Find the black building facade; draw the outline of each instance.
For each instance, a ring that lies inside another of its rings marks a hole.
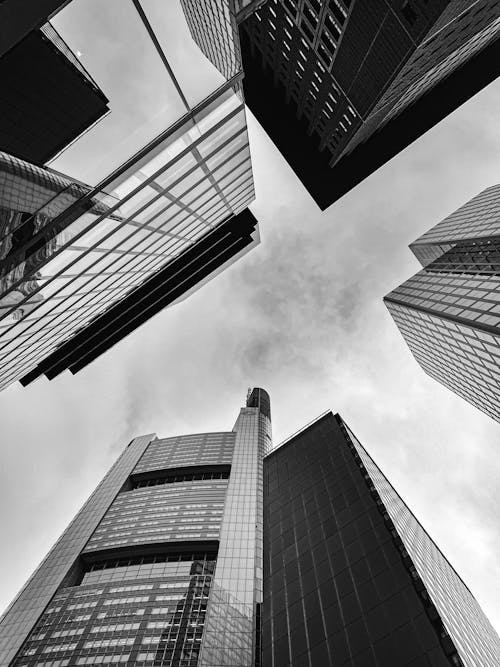
[[[500,7],[495,0],[291,0],[270,0],[240,24],[241,54],[245,74],[244,87],[247,104],[317,203],[323,210],[498,76],[500,72]]]
[[[500,640],[468,589],[340,417],[327,413],[267,456],[264,461],[264,558],[263,663],[269,667],[308,666],[382,667],[410,665],[414,667],[493,667],[500,663]]]

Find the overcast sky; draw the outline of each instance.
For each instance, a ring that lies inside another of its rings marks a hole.
[[[261,245],[180,305],[163,312],[77,376],[66,373],[50,383],[43,378],[25,389],[14,385],[0,395],[0,506],[3,547],[0,552],[0,609],[9,602],[132,437],[154,431],[161,437],[192,432],[231,429],[250,386],[260,385],[271,395],[275,443],[281,440],[327,409],[340,412],[474,593],[495,627],[500,630],[500,526],[498,521],[500,465],[500,426],[427,376],[417,367],[381,300],[385,294],[419,269],[407,244],[482,189],[500,181],[500,86],[497,82],[475,98],[322,214],[252,117],[248,117],[257,196],[251,208],[260,222]]]

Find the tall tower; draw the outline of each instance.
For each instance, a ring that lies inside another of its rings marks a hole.
[[[233,665],[252,667],[260,653],[260,612],[262,600],[262,460],[270,446],[271,428],[269,398],[263,389],[253,389],[240,413],[232,431],[179,436],[161,439],[151,434],[133,439],[0,620],[0,666],[25,667],[43,664],[49,667],[107,664],[177,667]]]
[[[500,422],[500,185],[486,189],[417,239],[410,247],[424,268],[385,297],[384,301],[413,355],[425,372],[496,420]]]
[[[302,664],[312,667],[404,667],[497,667],[500,663],[500,640],[470,591],[339,415],[328,412],[264,458],[264,571],[263,646],[264,665],[271,667]]]
[[[243,84],[248,106],[322,210],[327,207],[496,78],[500,72],[500,7],[497,0],[289,0],[270,0],[240,23],[241,54],[245,78]]]

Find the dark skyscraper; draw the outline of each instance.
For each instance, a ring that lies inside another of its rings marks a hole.
[[[385,303],[416,360],[426,373],[495,419],[500,422],[500,185],[486,189],[417,239],[410,247],[424,268],[385,297]]]
[[[71,665],[128,665],[182,667],[253,666],[260,652],[259,629],[262,594],[262,458],[270,446],[271,420],[268,394],[256,388],[249,395],[232,431],[189,435],[159,439],[152,434],[136,438],[129,445],[0,620],[0,666],[27,667],[65,667]]]
[[[500,640],[469,590],[368,454],[339,416],[327,413],[272,452],[264,461],[264,561],[263,664],[269,667],[296,665],[347,667],[497,667],[500,663]]]
[[[317,203],[323,210],[498,76],[500,72],[500,5],[497,0],[297,0],[270,0],[240,24],[241,54],[245,73],[244,88],[247,104]]]
[[[500,641],[469,590],[338,415],[326,414],[271,452],[270,399],[264,389],[251,390],[232,431],[189,435],[159,439],[152,434],[133,439],[0,620],[0,667],[65,667],[116,664],[147,667],[281,667],[298,665],[344,667],[497,667],[500,659]]]
[[[247,207],[255,197],[241,81],[242,74],[235,30],[230,20],[222,14],[215,37],[226,47],[227,81],[204,60],[191,40],[180,7],[173,3],[144,8],[139,1],[121,3],[120,31],[115,32],[114,3],[92,1],[94,10],[85,11],[86,4],[73,0],[52,17],[50,25],[32,31],[0,59],[0,64],[13,76],[6,95],[13,108],[1,107],[18,129],[22,114],[12,111],[17,104],[25,103],[26,119],[38,114],[45,103],[58,104],[49,88],[35,110],[21,93],[27,77],[14,75],[12,59],[23,44],[37,43],[85,92],[96,91],[87,71],[91,71],[109,97],[109,112],[48,164],[44,164],[53,150],[21,159],[26,152],[12,145],[0,155],[0,389],[19,379],[24,386],[42,375],[51,379],[66,369],[77,372],[165,307],[183,299],[259,243],[257,222]],[[36,128],[40,141],[67,142],[66,124],[49,114],[52,131],[41,132],[42,117]],[[49,75],[57,95],[62,91],[65,104],[81,106],[64,76]],[[190,60],[188,68],[177,47],[172,48],[169,30],[175,30],[184,57]],[[35,150],[36,144],[20,129],[25,145]],[[11,4],[0,3],[0,17],[7,14]],[[29,69],[29,59],[23,56],[14,61]],[[71,121],[78,121],[77,115],[61,106]],[[117,71],[127,71],[127,77],[116,77]],[[7,127],[7,138],[14,140],[15,136]],[[139,58],[129,47],[134,42]],[[38,95],[36,87],[26,93]]]

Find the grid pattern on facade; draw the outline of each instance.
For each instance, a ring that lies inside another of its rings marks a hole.
[[[237,35],[236,21],[230,0],[180,0],[193,39],[205,55],[224,76],[228,80],[241,70],[241,57],[239,51],[239,41]]]
[[[496,0],[470,0],[466,11],[461,8],[462,2],[452,2],[444,13],[448,18],[446,25],[438,31],[432,31],[432,35],[425,39],[410,59],[391,89],[384,102],[391,108],[383,123],[387,122],[457,68],[470,59],[489,43],[498,38],[500,31],[500,9]]]
[[[442,256],[437,257],[429,267],[429,271],[433,273],[464,274],[476,274],[484,276],[488,276],[494,274],[500,276],[500,236],[496,238],[492,237],[485,239],[477,239],[473,241],[462,241],[445,251]]]
[[[97,488],[27,583],[0,620],[0,663],[8,665],[18,650],[26,636],[33,627],[76,559],[133,467],[148,445],[153,436],[149,435],[135,439],[127,448]]]
[[[134,469],[134,474],[149,471],[187,466],[225,464],[231,464],[235,442],[235,434],[231,432],[214,432],[175,437],[155,440],[150,445]]]
[[[132,489],[169,484],[198,480],[229,479],[230,474],[229,469],[224,471],[208,472],[203,472],[173,473],[169,474],[167,470],[163,476],[144,479],[135,480],[131,482]]]
[[[159,486],[144,487],[120,493],[111,506],[86,546],[85,551],[97,550],[142,544],[181,540],[218,539],[228,481],[226,478],[215,480],[195,480]]]
[[[500,662],[500,639],[471,593],[424,529],[351,431],[344,425],[348,437],[358,453],[373,484],[394,524],[395,528],[444,623],[448,632],[458,649],[462,664],[468,667],[495,667]]]
[[[332,155],[329,165],[334,165],[341,156],[369,137],[393,107],[396,113],[400,111],[400,104],[407,105],[427,89],[494,38],[496,34],[493,18],[473,15],[476,19],[467,39],[460,33],[457,44],[451,45],[439,34],[438,45],[418,48],[426,34],[449,3],[445,0],[425,4],[415,0],[398,3],[378,1],[366,5],[360,2],[308,0],[272,0],[241,25],[251,40],[252,48],[262,53],[263,65],[273,70],[275,86],[283,86],[287,103],[296,106],[297,118],[306,117],[309,135],[313,133],[319,150],[327,149]],[[433,68],[422,60],[423,54],[428,54],[440,63]],[[494,12],[494,0],[483,0],[485,13]],[[457,39],[454,26],[449,32]]]
[[[262,599],[262,460],[271,440],[270,419],[254,407],[241,408],[240,414],[233,430],[236,436],[231,472],[224,509],[214,584],[208,607],[206,630],[203,640],[201,659],[204,667],[249,667],[256,664],[256,643],[257,627],[256,610]]]
[[[0,78],[2,82],[2,101],[0,129],[0,145],[3,150],[40,165],[55,156],[102,120],[109,113],[108,100],[103,91],[49,22],[38,29],[27,31],[23,38],[6,51],[4,42],[0,62]],[[7,11],[2,11],[3,21]]]
[[[481,192],[417,239],[410,247],[424,268],[387,295],[384,300],[394,320],[415,358],[425,372],[495,419],[500,420],[500,186],[495,185]]]
[[[372,111],[363,126],[346,148],[346,152],[350,152],[378,128],[382,127],[455,70],[470,59],[490,42],[497,38],[500,30],[500,9],[496,0],[451,0],[425,38],[418,46]]]
[[[53,218],[49,215],[44,216],[35,237],[29,229],[23,247],[13,258],[3,258],[0,328],[0,352],[3,386],[22,376],[60,344],[109,306],[117,301],[206,233],[228,218],[242,211],[254,197],[253,184],[244,109],[239,97],[230,88],[217,95],[211,104],[188,120],[181,135],[166,138],[131,172],[120,178],[104,192],[92,191],[92,196],[106,203],[106,212],[96,213],[82,205],[77,215],[71,214],[72,207]],[[22,238],[19,225],[24,228],[43,211],[43,207],[17,219],[18,208],[8,209],[12,226],[7,232]],[[26,175],[21,186],[50,201],[52,206],[68,199],[65,191],[60,195],[40,193]],[[2,196],[11,196],[10,181],[9,186]]]
[[[426,373],[493,418],[500,422],[500,336],[396,303],[387,300],[386,304],[394,320],[416,360]]]
[[[409,246],[414,252],[419,245],[433,244],[447,244],[468,239],[474,239],[500,235],[500,185],[494,185],[481,192],[423,234]]]
[[[70,664],[77,665],[113,664],[174,667],[196,667],[205,621],[206,608],[216,562],[215,554],[179,554],[162,557],[147,557],[130,561],[128,566],[111,562],[94,565],[79,586],[59,589],[23,646],[19,655],[13,664],[17,667],[33,667],[48,659],[59,662],[60,667]],[[120,570],[124,571],[136,568],[137,577],[112,577]],[[91,574],[102,574],[101,578],[92,579]]]
[[[333,415],[329,413],[272,452],[264,461],[264,579],[263,636],[264,664],[275,667],[291,664],[350,666],[427,665],[449,666],[454,649],[439,633],[439,620],[431,618],[404,557],[383,517],[383,509],[376,503]]]
[[[315,132],[319,138],[319,145],[333,152],[339,149],[359,126],[361,119],[355,107],[335,80],[330,71],[342,33],[347,23],[350,2],[336,0],[329,3],[291,0],[280,2],[274,0],[267,3],[242,24],[243,30],[250,36],[252,47],[260,51],[264,67],[270,68],[274,74],[275,85],[282,85],[285,91],[285,101],[294,105],[298,119],[306,118],[309,132]]]

